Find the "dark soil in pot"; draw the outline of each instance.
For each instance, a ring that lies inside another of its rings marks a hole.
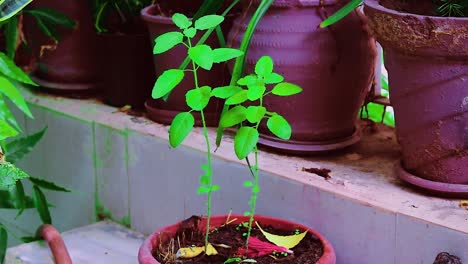
[[[342,6],[332,1],[324,1],[324,5],[320,7],[320,1],[309,1],[277,0],[261,20],[255,32],[247,55],[246,72],[252,72],[255,62],[263,55],[270,55],[275,63],[275,71],[283,75],[288,82],[296,83],[303,88],[302,93],[290,97],[287,102],[277,97],[271,96],[264,98],[264,103],[267,108],[279,113],[289,121],[292,127],[292,136],[290,141],[278,140],[269,133],[265,123],[260,126],[261,136],[260,144],[282,152],[300,154],[328,151],[345,147],[357,142],[359,138],[355,126],[357,115],[372,81],[377,52],[363,15],[357,11],[352,13],[343,20],[328,28],[322,29],[317,28],[321,21]],[[245,17],[241,17],[236,20],[229,36],[229,43],[238,48],[254,8],[250,7]]]
[[[169,124],[178,113],[190,110],[185,101],[185,95],[187,91],[195,87],[193,75],[187,73],[183,80],[172,92],[167,101],[161,99],[155,100],[150,97],[145,104],[147,110],[150,118],[158,123]],[[157,5],[153,5],[142,10],[142,17],[147,23],[150,34],[150,41],[154,44],[154,39],[158,36],[166,32],[179,30],[173,23],[170,17],[160,15],[161,11],[158,9]],[[163,54],[158,55],[154,57],[155,74],[156,78],[166,70],[172,68],[179,68],[179,67],[187,55],[187,47],[180,45]],[[229,82],[230,76],[227,67],[223,64],[216,64],[209,72],[202,69],[198,69],[198,80],[201,85],[207,85],[211,87],[217,87],[225,85]],[[218,122],[221,110],[223,105],[221,101],[212,99],[210,103],[205,109],[205,116],[208,126],[216,126]],[[214,48],[219,47],[219,43],[214,33],[206,42],[209,45]],[[201,126],[201,116],[196,112],[196,125]],[[198,33],[194,40],[197,42],[203,33]],[[191,65],[186,68],[191,69]]]
[[[33,71],[33,79],[42,86],[51,89],[66,91],[80,91],[94,89],[98,86],[99,78],[99,65],[96,60],[98,50],[97,40],[93,25],[91,11],[87,1],[79,0],[60,1],[50,0],[37,0],[30,4],[30,8],[52,8],[65,14],[77,21],[77,27],[72,30],[67,30],[59,28],[57,31],[61,38],[60,42],[56,44],[50,39],[45,36],[32,18],[28,18],[25,24],[25,32],[29,45],[32,47],[36,61]]]
[[[164,256],[173,255],[180,247],[189,247],[193,245],[203,246],[205,240],[204,233],[205,223],[204,218],[194,216],[176,225],[163,229],[159,232],[154,233],[159,237],[152,236],[145,242],[140,250],[139,258],[140,264],[155,263],[224,263],[228,258],[239,256],[239,254],[245,247],[245,238],[242,234],[246,232],[246,228],[242,226],[242,222],[248,221],[248,217],[238,216],[232,216],[228,219],[235,219],[232,224],[226,224],[226,217],[212,217],[212,224],[213,230],[210,236],[210,242],[217,250],[219,254],[213,256],[201,255],[191,259],[164,259]],[[284,236],[294,235],[296,231],[302,232],[308,229],[308,232],[302,241],[291,250],[295,253],[283,255],[278,254],[277,259],[270,256],[270,254],[258,257],[251,257],[261,264],[274,263],[309,264],[318,263],[322,264],[335,263],[335,257],[334,252],[331,246],[322,236],[308,228],[286,221],[260,216],[255,218],[261,226],[263,230],[272,234]],[[252,237],[257,238],[265,242],[272,243],[267,240],[259,229],[255,227],[252,231]],[[148,260],[143,257],[146,245],[152,245],[151,255],[158,261]],[[220,245],[225,245],[229,247],[218,246]]]
[[[385,64],[389,73],[390,98],[395,111],[395,117],[398,139],[402,147],[402,164],[396,170],[398,176],[408,182],[436,193],[468,197],[468,18],[449,18],[406,13],[387,8],[379,3],[392,7],[405,5],[404,10],[418,10],[416,1],[395,1],[389,6],[390,1],[367,0],[364,13],[369,17],[370,25],[377,39],[384,48]],[[425,13],[432,15],[432,11],[426,9]]]

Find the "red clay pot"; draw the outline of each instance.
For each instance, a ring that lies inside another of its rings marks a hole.
[[[318,238],[319,238],[323,246],[324,250],[322,257],[318,260],[317,264],[334,264],[336,260],[334,249],[330,242],[318,232],[308,227],[285,220],[271,217],[261,216],[255,216],[255,220],[264,225],[268,225],[276,228],[293,231],[297,229],[306,230]],[[139,249],[138,259],[140,264],[156,264],[160,263],[153,257],[153,253],[160,243],[175,236],[180,223],[175,224],[158,230],[147,238]],[[211,217],[211,224],[213,228],[218,227],[226,223],[227,216],[215,216]],[[238,224],[249,221],[249,217],[238,215],[231,215],[230,219],[238,219],[232,223],[234,224]],[[204,221],[199,225],[201,228],[205,227]]]
[[[38,27],[33,19],[29,17],[26,23],[25,28],[29,43],[34,51],[37,61],[33,71],[33,79],[39,84],[44,87],[57,90],[81,91],[84,90],[94,89],[98,86],[99,76],[99,65],[96,61],[97,53],[97,40],[93,25],[91,11],[88,1],[78,0],[59,1],[53,0],[37,0],[30,4],[30,8],[51,8],[66,14],[71,18],[77,21],[77,28],[73,30],[65,30],[58,27],[61,40],[58,44],[55,49],[46,49],[46,45],[54,46],[53,41],[45,36],[44,34]]]
[[[151,91],[155,80],[154,71],[154,67],[152,59],[152,50],[147,34],[131,34],[103,33],[98,35],[101,45],[101,68],[103,79],[102,93],[104,102],[110,105],[118,107],[129,105],[137,109],[144,109],[144,102],[151,95]]]
[[[147,100],[145,105],[150,118],[158,123],[169,124],[178,113],[190,110],[185,101],[185,94],[187,91],[195,88],[194,80],[192,74],[186,74],[184,79],[172,92],[168,100],[164,101],[161,99],[156,100],[151,98]],[[154,39],[161,34],[171,31],[180,31],[172,22],[171,18],[158,15],[157,6],[149,6],[142,10],[142,18],[146,21],[150,34],[151,43],[154,43]],[[179,67],[187,55],[187,47],[180,45],[165,53],[154,56],[155,75],[159,76],[166,70],[172,68],[179,68]],[[201,69],[198,70],[198,80],[201,85],[207,85],[211,87],[218,87],[229,81],[229,75],[227,69],[224,64],[213,65],[212,70],[208,71]],[[212,99],[210,103],[205,109],[205,117],[209,126],[216,126],[219,118],[222,105],[220,101]],[[213,34],[206,42],[209,45],[214,48],[219,47],[219,42]],[[196,125],[201,125],[199,114],[195,113]],[[199,33],[195,38],[195,42],[201,37],[202,33]],[[192,67],[186,67],[191,69]]]
[[[373,0],[366,0],[365,11],[374,35],[384,48],[385,64],[389,72],[390,98],[394,109],[398,140],[402,147],[402,164],[396,170],[399,177],[412,184],[434,192],[467,197],[468,193],[468,18],[450,18],[419,15],[396,11],[381,5],[383,1]],[[394,6],[402,1],[386,1]]]
[[[362,13],[355,11],[338,23],[326,29],[318,29],[320,22],[343,5],[325,0],[322,7],[319,0],[276,0],[269,9],[258,25],[248,51],[245,73],[253,72],[255,62],[263,55],[270,55],[275,63],[275,71],[283,75],[286,81],[298,84],[303,88],[303,93],[286,98],[271,96],[265,97],[264,104],[268,109],[284,116],[292,125],[292,136],[290,141],[279,140],[269,133],[265,122],[260,125],[261,137],[260,144],[282,152],[301,154],[326,151],[342,148],[355,143],[360,139],[355,126],[357,115],[372,81],[377,52],[374,41],[371,37]],[[239,47],[246,28],[255,8],[250,6],[245,17],[237,18],[229,35],[229,42],[235,47]],[[258,6],[259,0],[254,0],[253,4]]]

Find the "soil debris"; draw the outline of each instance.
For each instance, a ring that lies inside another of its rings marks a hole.
[[[329,174],[331,171],[330,169],[322,168],[307,168],[303,167],[302,170],[303,171],[310,173],[315,174],[326,179],[327,180],[331,179],[331,175]]]
[[[456,256],[450,254],[446,252],[442,252],[438,254],[433,264],[462,264],[461,259]]]

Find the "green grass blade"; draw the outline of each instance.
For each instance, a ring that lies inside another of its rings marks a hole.
[[[363,3],[363,0],[352,0],[349,2],[335,13],[323,21],[320,25],[321,28],[324,28],[334,24],[342,19],[350,13],[356,8]]]

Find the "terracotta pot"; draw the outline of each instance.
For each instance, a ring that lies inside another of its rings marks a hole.
[[[322,235],[316,231],[308,227],[285,220],[263,216],[255,216],[255,220],[264,225],[265,226],[270,226],[281,229],[294,231],[295,229],[306,230],[318,238],[322,242],[324,252],[322,256],[318,261],[317,264],[334,264],[336,260],[334,249],[330,242]],[[180,223],[175,224],[158,230],[147,238],[139,249],[138,259],[140,264],[156,264],[160,263],[153,256],[153,252],[157,249],[158,245],[174,237],[179,227]],[[218,227],[226,223],[227,216],[213,216],[211,219],[211,224],[213,228]],[[238,224],[249,221],[249,217],[238,215],[231,215],[230,219],[238,219],[231,224]],[[199,226],[204,229],[206,219],[205,217]]]
[[[93,25],[91,11],[87,1],[79,0],[60,1],[52,0],[37,0],[30,4],[30,8],[52,8],[65,14],[77,21],[77,28],[72,30],[67,30],[57,27],[61,39],[56,48],[52,40],[46,37],[43,32],[39,29],[36,22],[29,15],[25,27],[28,40],[37,58],[36,64],[33,70],[33,79],[42,86],[50,89],[79,91],[93,89],[97,87],[99,79],[99,66],[96,62],[97,50],[97,40]]]
[[[152,59],[152,50],[147,34],[110,34],[105,33],[99,34],[99,38],[101,45],[101,68],[103,79],[103,84],[102,89],[103,95],[103,99],[107,104],[118,107],[126,105],[130,105],[134,108],[143,109],[145,101],[151,94],[155,78],[154,73],[154,67]]]
[[[175,116],[181,112],[190,110],[186,104],[185,99],[185,94],[187,91],[195,88],[194,80],[192,74],[186,74],[184,79],[172,92],[168,100],[164,101],[161,99],[156,100],[151,98],[146,101],[146,108],[151,119],[157,122],[165,124],[170,124]],[[154,39],[161,34],[171,31],[180,31],[169,17],[164,17],[159,15],[155,6],[149,6],[142,10],[141,14],[148,26],[151,43],[154,43]],[[155,72],[157,76],[161,75],[165,70],[172,68],[179,68],[179,67],[187,55],[187,47],[179,45],[169,51],[154,57]],[[209,71],[198,69],[198,81],[200,85],[207,85],[211,87],[217,87],[222,86],[229,81],[229,75],[226,67],[222,64],[217,64]],[[205,109],[205,117],[209,126],[216,126],[218,121],[222,105],[220,101],[212,99],[210,103]],[[205,42],[213,48],[219,47],[218,41],[214,34]],[[196,125],[201,125],[199,114],[195,113]],[[201,37],[202,33],[198,33],[194,40],[197,41]],[[187,69],[193,69],[190,65]]]
[[[468,192],[468,18],[451,18],[435,17],[398,12],[380,5],[378,0],[367,0],[365,10],[372,30],[384,49],[385,63],[389,73],[390,97],[394,109],[398,140],[402,147],[402,166],[397,168],[398,176],[410,183],[435,192],[467,196]]]
[[[272,136],[264,123],[260,125],[261,137],[260,144],[282,152],[303,154],[326,151],[342,148],[357,142],[359,138],[355,125],[357,115],[373,79],[373,73],[377,52],[374,41],[371,37],[362,14],[357,10],[338,23],[326,29],[318,29],[318,24],[328,15],[342,7],[333,1],[324,1],[324,6],[320,7],[320,0],[276,0],[269,9],[258,25],[248,51],[245,73],[253,72],[255,62],[263,55],[270,55],[275,63],[275,71],[283,75],[286,81],[298,84],[303,88],[303,93],[286,98],[271,96],[265,97],[264,104],[267,108],[284,116],[291,124],[293,133],[290,141],[284,141]],[[229,42],[235,47],[239,47],[246,28],[255,8],[250,7],[245,17],[237,18],[229,35]],[[258,4],[259,0],[254,0],[253,4]]]

